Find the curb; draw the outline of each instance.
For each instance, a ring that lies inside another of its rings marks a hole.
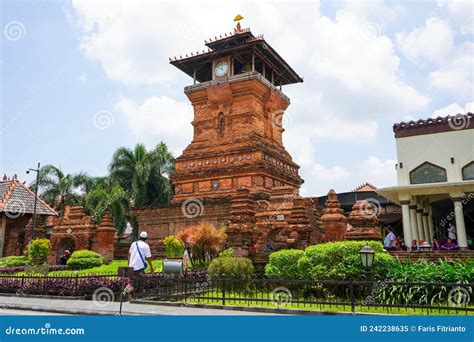
[[[385,316],[384,314],[374,313],[351,312],[329,311],[305,310],[294,309],[274,308],[251,307],[235,306],[227,306],[211,304],[178,303],[160,301],[160,302],[149,300],[140,300],[131,300],[129,303],[153,305],[171,306],[192,308],[211,309],[216,309],[232,311],[238,311],[262,313],[268,313],[286,315],[311,315],[315,316],[324,315],[331,315],[352,316],[356,315],[379,316]]]
[[[119,316],[119,311],[91,310],[71,309],[50,307],[34,306],[10,305],[4,307],[0,305],[0,310],[4,309],[5,310],[16,310],[35,311],[49,313],[57,313],[71,315],[87,315],[98,316],[96,315],[105,316]],[[146,315],[150,314],[144,314],[133,312],[122,311],[122,316],[137,315],[135,316]]]

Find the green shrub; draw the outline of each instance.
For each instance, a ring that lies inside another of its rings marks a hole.
[[[212,260],[208,268],[208,274],[211,280],[222,279],[249,279],[253,275],[254,269],[253,265],[250,259],[246,258],[238,257],[233,257],[225,256],[223,257],[219,257]]]
[[[30,263],[29,259],[25,256],[8,256],[10,257],[6,257],[0,258],[0,267],[9,267],[26,266],[30,265]]]
[[[87,269],[101,266],[103,263],[102,257],[97,253],[87,250],[80,250],[74,252],[68,260],[67,263],[68,266],[73,269]]]
[[[283,250],[270,254],[269,263],[265,267],[265,272],[266,276],[270,278],[283,279],[298,279],[302,277],[301,270],[299,269],[298,262],[299,259],[305,255],[303,250],[290,249],[288,250]]]
[[[33,239],[29,245],[28,250],[28,255],[29,259],[33,265],[39,265],[47,263],[48,257],[51,247],[50,241],[47,239]]]
[[[231,247],[230,247],[219,253],[219,257],[227,257],[232,256],[235,252],[235,248]]]
[[[166,255],[168,257],[182,257],[184,253],[185,246],[183,242],[174,236],[167,236],[162,241],[165,247]]]
[[[371,246],[375,252],[375,257],[373,265],[372,272],[374,279],[384,279],[386,274],[395,262],[394,258],[383,250],[383,246],[380,242],[372,241],[344,241],[340,242],[333,242],[320,244],[307,247],[304,254],[298,261],[298,268],[303,278],[309,279],[326,280],[358,280],[363,279],[365,272],[361,262],[360,251],[365,245]]]

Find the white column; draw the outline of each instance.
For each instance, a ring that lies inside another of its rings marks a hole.
[[[428,220],[428,212],[424,210],[422,214],[423,224],[423,228],[425,239],[425,241],[429,242],[431,245],[431,239],[429,231]]]
[[[430,235],[430,243],[435,238],[434,231],[433,221],[432,208],[430,205],[429,208],[428,223]]]
[[[417,225],[416,210],[417,206],[415,205],[411,205],[409,206],[410,216],[410,224],[412,235],[411,233],[412,239],[413,240],[417,240],[419,239]],[[409,241],[409,245],[407,243],[407,246],[410,246],[412,241]]]
[[[410,201],[408,200],[403,200],[405,201],[400,201],[400,202],[402,209],[402,213],[404,241],[407,248],[411,245],[412,237],[410,219],[410,214],[409,205]]]
[[[423,226],[423,222],[422,215],[423,209],[422,209],[418,206],[417,210],[416,211],[417,226],[418,230],[418,234],[419,240],[425,240]]]
[[[457,240],[459,247],[464,249],[467,248],[467,237],[465,225],[463,208],[462,197],[453,197],[452,199],[454,203],[455,218],[456,222]]]

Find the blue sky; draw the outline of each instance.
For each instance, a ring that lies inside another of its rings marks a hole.
[[[2,1],[1,80],[1,143],[0,172],[30,181],[24,170],[38,163],[59,165],[67,174],[83,171],[95,176],[104,175],[113,152],[119,146],[131,146],[142,141],[150,148],[163,139],[178,156],[192,138],[192,111],[182,89],[191,83],[190,79],[168,63],[168,57],[203,49],[205,39],[233,30],[233,17],[238,13],[244,16],[243,26],[250,26],[254,34],[264,33],[266,39],[305,79],[305,83],[288,86],[284,90],[293,102],[287,110],[285,145],[301,168],[301,175],[306,180],[301,192],[305,195],[323,195],[332,187],[339,192],[348,191],[366,181],[381,186],[395,185],[395,145],[392,130],[393,122],[474,110],[473,95],[473,5],[469,2],[440,0],[436,2],[379,1],[285,2],[235,2],[225,5],[219,2],[99,1]]]

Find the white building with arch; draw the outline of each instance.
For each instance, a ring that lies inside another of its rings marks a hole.
[[[456,226],[458,245],[464,250],[471,242],[470,236],[474,236],[474,116],[471,112],[467,114],[400,123],[394,125],[393,129],[395,133],[398,163],[396,164],[398,185],[394,187],[378,189],[378,193],[401,205],[402,209],[404,241],[408,244],[413,240],[432,241],[433,238],[442,239],[446,237],[444,233],[447,227],[447,222],[451,222]]]

